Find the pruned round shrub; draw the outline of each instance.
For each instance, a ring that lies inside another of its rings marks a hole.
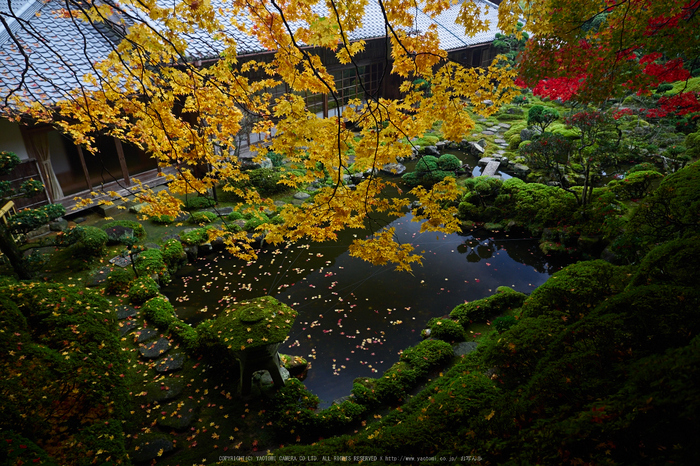
[[[186,255],[181,242],[175,239],[170,239],[163,244],[161,252],[163,260],[170,269],[173,270],[186,261]]]
[[[451,154],[444,154],[439,157],[438,161],[438,165],[441,170],[448,171],[454,171],[459,169],[462,164],[458,157]]]
[[[374,390],[378,400],[386,404],[392,405],[403,400],[407,395],[408,391],[416,385],[419,378],[426,374],[418,368],[404,361],[396,363],[384,373],[382,377],[378,379],[375,385]]]
[[[189,245],[196,245],[203,244],[208,242],[208,230],[205,228],[199,228],[181,233],[180,236],[182,243]]]
[[[257,189],[260,194],[266,196],[285,191],[288,187],[283,184],[278,184],[281,179],[281,174],[278,170],[267,168],[260,168],[256,169],[250,170],[247,173],[249,177],[248,183]]]
[[[229,221],[233,221],[241,219],[244,219],[245,215],[238,211],[234,211],[229,214],[228,213],[227,220]]]
[[[141,309],[144,317],[150,322],[161,328],[167,328],[177,317],[174,308],[165,296],[158,295],[145,302]]]
[[[132,303],[136,304],[140,304],[145,302],[159,293],[159,287],[156,281],[149,277],[139,277],[134,281],[129,289],[128,296]]]
[[[415,167],[415,171],[420,172],[428,172],[440,169],[439,168],[439,160],[436,156],[427,155],[420,158]]]
[[[188,197],[185,202],[184,209],[190,211],[197,210],[212,207],[216,205],[216,201],[212,198],[204,196],[197,196],[195,197]]]
[[[108,241],[108,237],[106,233],[97,227],[87,226],[78,226],[71,231],[71,235],[75,241],[72,246],[72,251],[77,257],[84,258],[93,258],[101,255],[105,252],[105,248]]]
[[[201,212],[193,212],[191,215],[190,219],[189,219],[191,223],[199,224],[206,223],[211,223],[217,219],[217,215],[214,212],[205,211]]]
[[[502,333],[506,331],[518,322],[514,316],[501,316],[494,319],[492,324],[498,333]]]
[[[150,276],[157,274],[160,281],[165,282],[169,281],[169,275],[168,268],[164,260],[163,255],[158,249],[149,249],[137,255],[135,262],[136,271],[138,272],[139,276],[143,275]]]
[[[633,166],[626,172],[629,174],[636,173],[634,172],[647,171],[652,170],[653,171],[657,170],[656,166],[652,163],[650,162],[643,162],[641,163]]]
[[[429,370],[440,366],[446,363],[454,356],[454,352],[450,344],[441,340],[424,340],[415,346],[404,350],[399,359],[409,364],[418,371],[421,376],[426,375]]]
[[[134,277],[133,270],[119,268],[112,271],[108,276],[106,280],[105,292],[112,295],[121,294],[128,291],[130,284]]]
[[[461,341],[465,340],[464,329],[460,324],[450,319],[440,318],[431,318],[426,325],[430,332],[430,337],[440,340],[451,342]]]

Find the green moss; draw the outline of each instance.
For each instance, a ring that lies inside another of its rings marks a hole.
[[[196,245],[203,244],[209,241],[208,230],[207,228],[197,228],[190,231],[185,232],[180,234],[181,242],[187,245]]]
[[[697,285],[694,280],[695,272],[700,261],[700,238],[694,236],[693,238],[673,240],[654,248],[645,256],[631,282],[629,286],[639,286],[651,284],[665,284],[677,286],[686,286],[691,287]]]
[[[72,253],[77,257],[90,260],[102,255],[105,251],[108,240],[107,234],[102,230],[96,227],[90,226],[76,226],[68,233],[75,241],[71,248]]]
[[[127,220],[116,220],[102,225],[102,229],[106,231],[107,229],[118,226],[132,229],[134,232],[134,236],[140,239],[142,239],[146,236],[146,232],[143,226],[140,222]]]
[[[135,260],[135,267],[139,276],[148,276],[157,275],[160,282],[165,283],[169,281],[170,279],[168,268],[164,260],[163,255],[159,249],[149,249],[140,253],[139,253]]]
[[[618,268],[605,261],[597,260],[573,264],[552,275],[549,280],[535,290],[522,306],[523,315],[527,317],[537,317],[543,315],[566,319],[572,321],[582,318],[599,302],[623,289],[629,277],[620,274]]]
[[[158,295],[145,302],[141,309],[144,317],[150,322],[161,328],[166,328],[176,319],[177,319],[174,308],[167,298],[162,295]]]
[[[171,239],[162,244],[162,258],[171,271],[172,270],[176,269],[186,261],[186,255],[181,242],[175,239]]]
[[[527,296],[508,287],[502,286],[497,288],[497,292],[493,295],[485,298],[467,303],[460,304],[451,311],[450,317],[457,319],[460,324],[465,327],[472,322],[483,322],[510,309],[520,308]]]
[[[463,341],[465,340],[464,328],[458,323],[450,319],[438,318],[433,318],[428,321],[426,328],[430,330],[429,337],[450,342]]]
[[[213,207],[216,205],[216,201],[212,198],[204,196],[197,196],[195,197],[188,197],[185,202],[184,210],[192,211],[207,208]]]
[[[129,298],[133,304],[140,304],[145,302],[159,293],[159,285],[151,277],[139,277],[134,281],[129,289]]]
[[[430,370],[443,365],[449,361],[454,355],[451,345],[445,341],[439,340],[424,340],[417,345],[404,350],[401,355],[401,361],[407,363],[417,371],[418,376],[426,376]]]
[[[507,142],[508,141],[515,136],[520,136],[520,134],[522,130],[527,128],[527,124],[528,123],[525,122],[521,123],[516,123],[511,126],[504,134],[504,138]]]
[[[234,351],[254,348],[284,341],[297,315],[295,310],[269,296],[257,298],[228,306],[212,323],[208,324],[220,344]]]
[[[213,212],[204,211],[202,212],[193,212],[189,218],[190,223],[198,224],[209,223],[213,222],[217,219],[217,215]]]
[[[114,462],[127,462],[121,420],[128,415],[130,400],[123,375],[127,371],[126,354],[122,352],[109,302],[93,290],[51,283],[34,282],[7,286],[0,290],[0,328],[0,349],[11,357],[1,359],[0,398],[0,430],[3,436],[0,455],[7,453],[10,458],[17,458],[16,464],[32,464],[36,458],[38,464],[54,464],[50,461],[41,463],[42,453],[34,444],[52,444],[51,455],[58,464],[88,465],[96,458],[103,464],[110,455]],[[69,408],[70,415],[56,415],[57,407]],[[111,438],[92,434],[98,432],[109,432]]]
[[[700,216],[700,163],[696,162],[664,178],[654,192],[642,200],[630,219],[627,230],[627,234],[638,239],[643,245],[647,247],[676,238],[695,236],[700,233],[700,224],[696,221]]]
[[[108,276],[106,280],[105,292],[112,295],[125,293],[129,289],[130,283],[134,279],[134,274],[132,270],[119,268],[112,271]]]

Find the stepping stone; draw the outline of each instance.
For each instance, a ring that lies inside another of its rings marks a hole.
[[[157,340],[153,342],[149,343],[141,344],[139,350],[140,354],[145,358],[150,359],[155,359],[168,352],[170,348],[170,343],[168,339],[164,337],[162,337]]]
[[[180,241],[180,235],[178,234],[170,234],[162,237],[162,241],[164,242],[171,239],[175,239],[179,241]]]
[[[126,305],[119,305],[116,309],[116,319],[121,320],[138,315],[138,310],[130,306]]]
[[[179,396],[184,391],[184,383],[174,381],[170,381],[167,383],[155,384],[151,384],[146,387],[147,396],[146,397],[148,402],[151,403],[156,401],[159,402],[171,400]]]
[[[287,203],[283,201],[279,200],[275,200],[277,201],[274,201],[274,205],[280,207],[284,207]]]
[[[453,348],[455,356],[464,356],[477,349],[478,344],[475,342],[463,342],[454,346]]]
[[[137,332],[135,340],[136,343],[141,343],[154,338],[158,335],[158,332],[154,329],[150,328],[146,328],[138,332]]]
[[[510,129],[512,125],[507,123],[501,123],[498,125],[502,128],[506,129]]]
[[[112,267],[101,267],[91,274],[87,280],[85,284],[86,287],[92,287],[97,286],[105,282],[110,273],[114,270]]]
[[[116,266],[124,268],[131,264],[131,257],[115,256],[115,257],[109,260],[110,263]]]
[[[227,207],[223,207],[215,209],[210,209],[207,211],[220,215],[227,215],[233,212],[233,208],[229,206]]]
[[[198,405],[196,401],[187,399],[182,401],[174,401],[159,409],[158,414],[159,414],[157,424],[163,428],[169,429],[182,430],[188,428],[195,419],[198,409]]]
[[[497,144],[506,144],[506,141],[504,139],[500,138],[497,138],[493,141]]]
[[[149,434],[140,436],[134,444],[134,451],[130,452],[129,456],[132,461],[137,463],[150,461],[158,458],[165,454],[174,450],[174,444],[170,437],[164,434],[156,434],[148,435]]]
[[[302,192],[298,192],[293,195],[294,199],[300,200],[304,200],[309,198],[311,196],[307,193]]]
[[[131,331],[138,327],[138,323],[134,320],[129,319],[125,321],[121,322],[118,323],[120,336],[123,336],[127,334]]]
[[[293,199],[291,203],[292,205],[299,206],[303,204],[303,201],[298,199]]]
[[[155,368],[156,372],[162,373],[166,373],[178,370],[182,368],[185,361],[185,357],[184,353],[179,353],[174,355],[168,356],[163,358],[157,362]]]
[[[481,176],[494,176],[500,164],[500,162],[495,160],[488,163],[482,173]]]
[[[143,245],[148,249],[154,249],[161,250],[161,246],[157,244],[150,242],[148,242]]]
[[[134,213],[140,213],[142,209],[148,205],[150,205],[146,203],[138,203],[140,204],[136,204],[129,207],[129,212]]]
[[[492,135],[496,134],[495,133],[494,131],[487,130],[483,130],[481,134],[489,136]]]

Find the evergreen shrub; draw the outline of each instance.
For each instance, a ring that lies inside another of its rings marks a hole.
[[[457,170],[461,167],[462,163],[457,157],[451,154],[444,154],[439,157],[438,162],[438,166],[440,170],[449,171],[453,171]]]

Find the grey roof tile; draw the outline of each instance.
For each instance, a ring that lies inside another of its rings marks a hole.
[[[47,105],[61,99],[64,95],[65,88],[85,86],[81,77],[92,71],[92,64],[106,58],[114,45],[111,40],[115,35],[104,28],[94,27],[86,23],[58,18],[55,13],[66,5],[60,0],[50,0],[45,4],[38,0],[12,0],[14,5],[28,5],[34,8],[41,8],[38,17],[34,12],[27,18],[30,22],[31,30],[20,28],[13,32],[31,58],[30,69],[25,78],[25,92],[20,94],[38,98]],[[472,37],[466,36],[462,27],[455,24],[460,5],[455,5],[433,20],[419,9],[416,21],[416,28],[425,32],[431,23],[437,23],[441,47],[448,51],[482,43],[491,42],[497,31],[497,7],[493,6],[487,15],[492,24],[490,30]],[[24,60],[13,40],[2,40],[3,29],[0,33],[0,72],[3,77],[0,81],[0,98],[4,96],[17,86],[25,66]],[[184,36],[188,46],[186,54],[188,60],[201,60],[219,57],[225,47],[223,41],[213,38],[217,35],[203,31],[197,31]],[[249,18],[236,18],[243,31],[233,24],[230,17],[223,16],[220,20],[223,33],[235,39],[238,55],[248,55],[266,51],[259,41],[245,32],[253,27]],[[385,29],[382,13],[377,0],[370,0],[361,26],[349,34],[351,40],[370,39],[384,37]],[[319,2],[313,9],[319,15],[327,15],[326,6]],[[214,7],[224,8],[224,0],[211,0]],[[7,7],[8,0],[0,0],[0,12]],[[487,3],[482,0],[473,0],[478,2]]]

